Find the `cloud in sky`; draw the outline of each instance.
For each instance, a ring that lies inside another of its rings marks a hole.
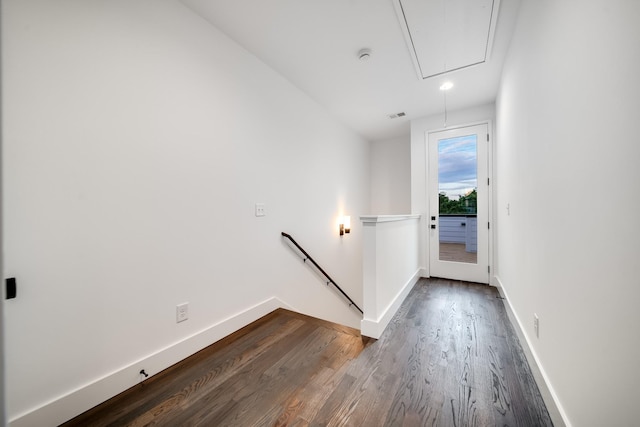
[[[439,155],[438,166],[439,192],[445,192],[449,198],[455,198],[477,188],[477,139],[475,134],[466,136],[444,139],[438,141],[438,151]]]

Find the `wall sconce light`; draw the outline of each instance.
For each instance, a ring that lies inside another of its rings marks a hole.
[[[350,216],[344,216],[340,218],[339,231],[340,236],[342,236],[346,233],[350,233]]]

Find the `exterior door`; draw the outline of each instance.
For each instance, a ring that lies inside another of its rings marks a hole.
[[[430,276],[484,283],[489,283],[489,265],[488,248],[489,244],[488,161],[488,124],[483,124],[429,133],[428,140],[429,219]]]

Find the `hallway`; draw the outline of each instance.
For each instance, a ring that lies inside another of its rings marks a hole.
[[[244,426],[261,425],[322,426],[329,425],[372,426],[417,425],[440,426],[548,426],[552,423],[496,289],[492,287],[439,279],[422,279],[416,285],[380,339],[376,341],[360,337],[358,331],[283,310],[278,310],[154,377],[69,422],[64,426],[143,425],[189,425]]]

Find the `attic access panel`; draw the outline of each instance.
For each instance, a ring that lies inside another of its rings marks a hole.
[[[397,0],[396,6],[401,25],[419,75],[423,79],[483,63],[489,58],[498,12],[499,0]]]

